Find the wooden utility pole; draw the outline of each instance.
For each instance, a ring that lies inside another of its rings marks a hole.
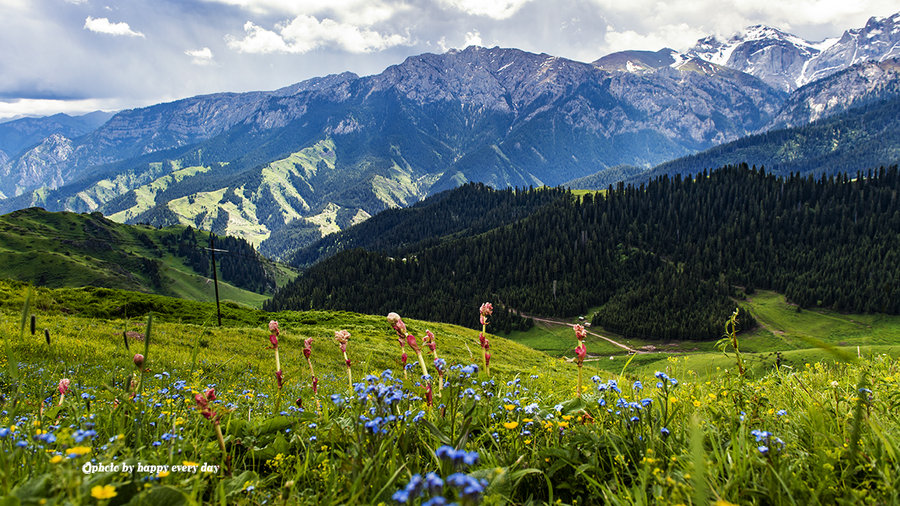
[[[211,254],[211,259],[213,276],[215,288],[215,293],[217,308],[218,327],[221,327],[222,323],[218,285],[216,264],[215,257],[215,251],[223,252],[227,252],[227,250],[218,250],[214,248],[214,234],[210,233],[209,237],[210,241],[210,245],[208,249]]]

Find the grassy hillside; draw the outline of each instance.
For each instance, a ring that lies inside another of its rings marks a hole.
[[[758,291],[742,303],[752,314],[758,323],[757,327],[739,335],[739,347],[750,367],[760,372],[774,369],[777,361],[779,366],[802,367],[808,362],[834,359],[822,346],[834,347],[851,356],[886,354],[900,357],[900,316],[879,314],[845,314],[825,309],[797,310],[797,306],[787,302],[782,295],[769,291]],[[588,353],[593,356],[586,364],[606,371],[619,372],[630,359],[629,369],[646,373],[663,368],[667,358],[674,355],[683,358],[687,367],[704,376],[716,373],[718,369],[733,367],[734,360],[715,349],[715,341],[664,341],[645,339],[630,339],[595,326],[590,330],[644,352],[631,358],[624,350],[601,339],[589,335],[586,341]],[[538,322],[528,331],[514,331],[505,337],[557,357],[574,357],[575,342],[571,328]],[[571,318],[563,321],[577,324],[577,319]]]
[[[49,329],[52,345],[47,347],[41,335],[16,342],[20,355],[33,360],[47,358],[74,374],[130,357],[124,348],[122,331],[142,331],[148,310],[154,313],[153,345],[158,354],[154,359],[156,369],[184,368],[190,364],[194,345],[199,342],[202,362],[219,362],[221,366],[210,372],[209,381],[225,381],[243,372],[273,369],[274,356],[269,347],[267,324],[271,319],[279,321],[282,334],[279,348],[286,373],[295,377],[308,371],[302,352],[304,338],[314,337],[313,353],[317,358],[317,374],[325,380],[345,380],[344,362],[333,338],[336,330],[348,330],[352,335],[348,353],[361,374],[390,368],[397,369],[400,354],[396,336],[384,317],[346,312],[316,311],[286,311],[274,313],[227,304],[223,308],[223,328],[215,328],[216,304],[112,289],[87,287],[82,289],[34,288],[33,304],[37,331]],[[490,335],[493,355],[491,370],[505,375],[526,371],[556,371],[571,381],[574,368],[526,346]],[[439,355],[452,363],[471,363],[480,361],[477,332],[452,325],[405,319],[409,331],[421,338],[428,329],[436,335]],[[0,280],[0,336],[18,336],[21,310],[28,285]],[[416,360],[415,354],[407,348],[412,363]],[[132,346],[142,347],[144,343],[132,341]],[[475,307],[472,318],[479,318]]]
[[[610,372],[587,368],[580,396],[576,396],[577,367],[493,335],[491,373],[469,367],[478,361],[477,331],[408,319],[408,330],[421,336],[427,327],[435,332],[439,354],[448,361],[442,388],[414,366],[406,380],[396,367],[399,348],[385,317],[325,311],[267,313],[238,307],[222,330],[188,322],[212,313],[212,304],[109,290],[38,289],[31,306],[24,305],[26,286],[0,281],[0,403],[0,500],[5,504],[426,504],[589,504],[599,501],[622,504],[839,504],[892,504],[900,500],[900,432],[895,405],[900,378],[900,361],[882,354],[835,365],[819,363],[737,375],[730,357],[713,378],[698,376],[697,364],[710,365],[703,355],[670,356],[659,363]],[[95,317],[98,303],[127,299],[162,312],[154,321]],[[789,311],[770,293],[756,299],[771,323],[787,320]],[[278,342],[283,386],[276,384],[276,358],[265,323],[271,316],[281,323]],[[830,329],[818,319],[807,315],[784,326],[794,334]],[[842,332],[881,321],[822,314]],[[344,358],[334,340],[335,330],[350,331],[347,351],[354,383],[350,388]],[[317,390],[302,350],[305,338],[312,338],[310,360],[318,377]],[[29,331],[28,314],[35,315],[35,336]],[[133,353],[142,353],[140,368],[135,367]]]
[[[95,286],[164,294],[198,300],[214,300],[214,287],[210,281],[211,273],[198,271],[197,265],[205,265],[207,253],[201,248],[207,244],[208,236],[201,232],[187,233],[185,227],[156,228],[118,224],[97,214],[53,213],[33,208],[0,216],[0,278],[16,279],[50,287]],[[230,283],[220,266],[220,295],[222,299],[258,307],[266,299],[265,295],[240,287],[247,286],[240,277],[234,277]],[[271,279],[270,286],[288,281],[297,275],[288,268],[271,263],[256,255],[233,251],[242,256],[236,263],[245,265],[237,268],[255,267]],[[185,243],[184,238],[189,236],[192,242]],[[221,262],[236,259],[220,258]]]

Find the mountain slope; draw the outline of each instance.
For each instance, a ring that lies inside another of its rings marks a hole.
[[[807,174],[829,174],[861,171],[900,163],[900,97],[872,103],[808,125],[754,135],[693,155],[667,162],[635,177],[631,181],[643,181],[663,175],[686,175],[728,164],[746,163],[765,167],[768,172],[784,175],[792,173]]]
[[[208,235],[185,227],[158,230],[154,228],[119,224],[95,214],[53,213],[33,208],[0,216],[0,277],[21,280],[52,287],[83,286],[98,286],[134,290],[206,300],[215,300],[210,280],[212,276],[208,252],[203,249],[208,243]],[[216,241],[216,248],[228,250],[217,257],[217,267],[223,282],[221,288],[223,298],[258,304],[264,299],[263,293],[275,291],[276,281],[285,282],[286,271],[263,259],[245,242],[227,236]]]
[[[53,210],[97,211],[131,223],[188,224],[242,237],[279,256],[391,207],[405,206],[468,181],[481,181],[497,187],[555,185],[622,163],[646,167],[753,132],[771,120],[786,97],[752,76],[721,67],[664,68],[642,75],[605,71],[593,65],[510,49],[472,47],[465,50],[415,56],[376,75],[360,78],[350,73],[311,81],[273,92],[210,95],[118,114],[100,129],[75,141],[59,138],[10,162],[17,167],[26,164],[31,172],[58,175],[64,186],[0,201],[0,211],[36,205]]]
[[[311,245],[300,250],[287,262],[292,266],[303,268],[345,250],[360,248],[399,257],[410,251],[416,251],[448,240],[476,235],[494,228],[508,225],[528,216],[540,208],[564,196],[563,192],[548,188],[533,190],[495,190],[480,183],[463,185],[455,189],[437,194],[409,207],[386,210],[359,224],[325,237]]]
[[[804,86],[792,93],[775,118],[762,130],[773,130],[788,127],[801,126],[853,108],[900,96],[900,59],[895,58],[877,62],[870,62],[858,64],[827,77]]]

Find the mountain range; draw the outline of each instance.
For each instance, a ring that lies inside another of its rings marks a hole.
[[[0,213],[38,205],[50,210],[99,211],[116,221],[159,225],[186,224],[246,239],[268,255],[284,258],[324,236],[360,222],[385,209],[413,204],[426,196],[475,180],[495,187],[559,185],[606,170],[607,178],[633,176],[636,167],[647,170],[669,161],[775,129],[798,127],[896,96],[900,32],[900,13],[888,18],[871,18],[864,28],[847,30],[841,37],[813,43],[773,28],[755,26],[728,38],[714,36],[702,39],[688,51],[623,51],[586,63],[513,49],[475,47],[415,56],[376,75],[362,77],[348,73],[313,79],[273,91],[205,95],[118,113],[98,125],[57,116],[0,123]]]

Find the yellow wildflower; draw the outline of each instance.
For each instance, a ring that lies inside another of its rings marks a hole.
[[[511,430],[516,429],[518,426],[518,422],[512,421],[510,422],[504,422],[503,425],[506,429]]]
[[[97,499],[109,499],[117,496],[117,493],[115,487],[111,485],[96,485],[91,490],[91,496]]]
[[[55,455],[50,459],[50,463],[55,464],[56,464],[62,461],[63,459],[62,455]]]
[[[89,453],[93,450],[89,447],[83,446],[71,447],[73,448],[66,449],[66,455],[73,455],[81,456]]]

